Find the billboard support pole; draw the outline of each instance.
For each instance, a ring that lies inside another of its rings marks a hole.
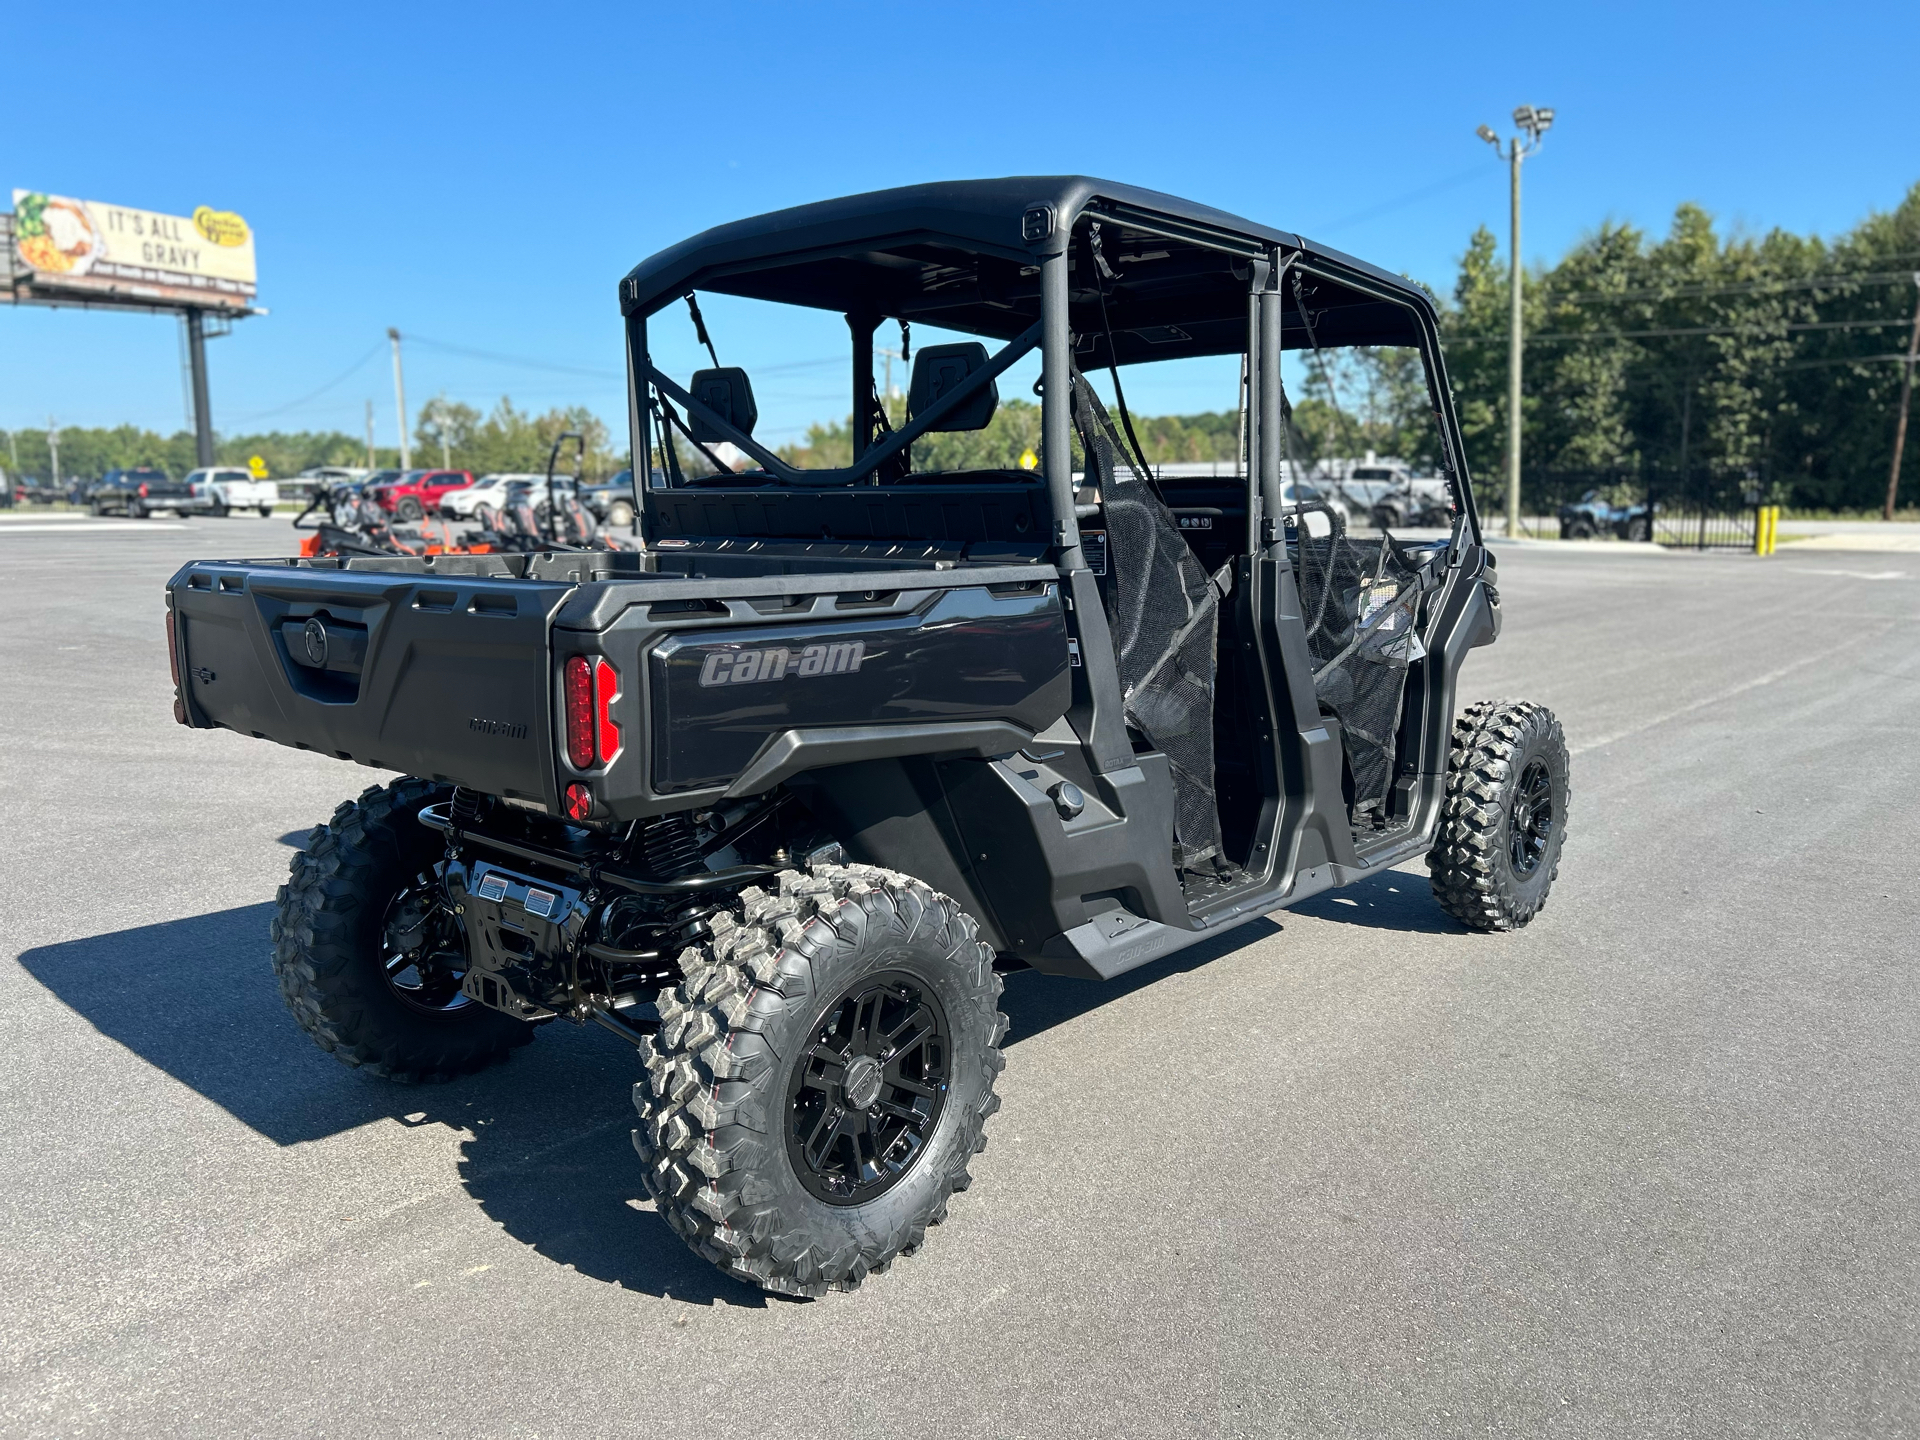
[[[212,466],[215,461],[205,346],[206,339],[203,312],[190,308],[185,311],[192,385],[197,464],[202,467]]]

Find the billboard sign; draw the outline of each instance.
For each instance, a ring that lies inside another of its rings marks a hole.
[[[184,216],[18,189],[13,192],[13,245],[17,270],[24,269],[35,292],[60,291],[139,303],[248,308],[257,290],[253,231],[238,214],[203,206]]]

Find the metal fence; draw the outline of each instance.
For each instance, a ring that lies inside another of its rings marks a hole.
[[[1597,539],[1655,543],[1669,548],[1753,550],[1762,488],[1754,472],[1729,473],[1695,467],[1683,475],[1675,468],[1649,465],[1635,468],[1524,472],[1522,479],[1520,535],[1532,538]],[[1504,533],[1505,492],[1497,477],[1484,478],[1476,491],[1484,522],[1493,534]]]
[[[1749,506],[1736,510],[1724,510],[1677,501],[1655,505],[1652,524],[1652,541],[1665,547],[1705,550],[1735,550],[1750,552],[1755,550],[1758,506]]]

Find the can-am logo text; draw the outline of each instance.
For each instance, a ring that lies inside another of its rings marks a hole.
[[[809,678],[813,676],[858,673],[864,658],[864,641],[809,644],[796,654],[789,646],[762,649],[713,651],[706,655],[699,677],[699,685],[706,687],[776,681],[792,677]]]

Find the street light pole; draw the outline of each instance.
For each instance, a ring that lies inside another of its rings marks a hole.
[[[388,334],[391,342],[393,368],[399,426],[400,467],[403,471],[411,469],[410,444],[408,429],[401,354],[400,334],[396,328],[389,328]]]
[[[1520,527],[1523,367],[1523,269],[1521,239],[1521,162],[1538,148],[1542,137],[1553,121],[1554,112],[1552,108],[1523,105],[1513,112],[1513,122],[1528,137],[1512,136],[1504,147],[1491,128],[1483,124],[1475,132],[1510,164],[1510,299],[1506,518],[1509,537],[1517,535]]]
[[[1903,369],[1901,396],[1896,425],[1894,446],[1883,515],[1884,521],[1893,521],[1906,436],[1915,363],[1920,359],[1920,299],[1917,299],[1908,349]],[[1916,287],[1920,287],[1920,272],[1914,272],[1913,277]]]

